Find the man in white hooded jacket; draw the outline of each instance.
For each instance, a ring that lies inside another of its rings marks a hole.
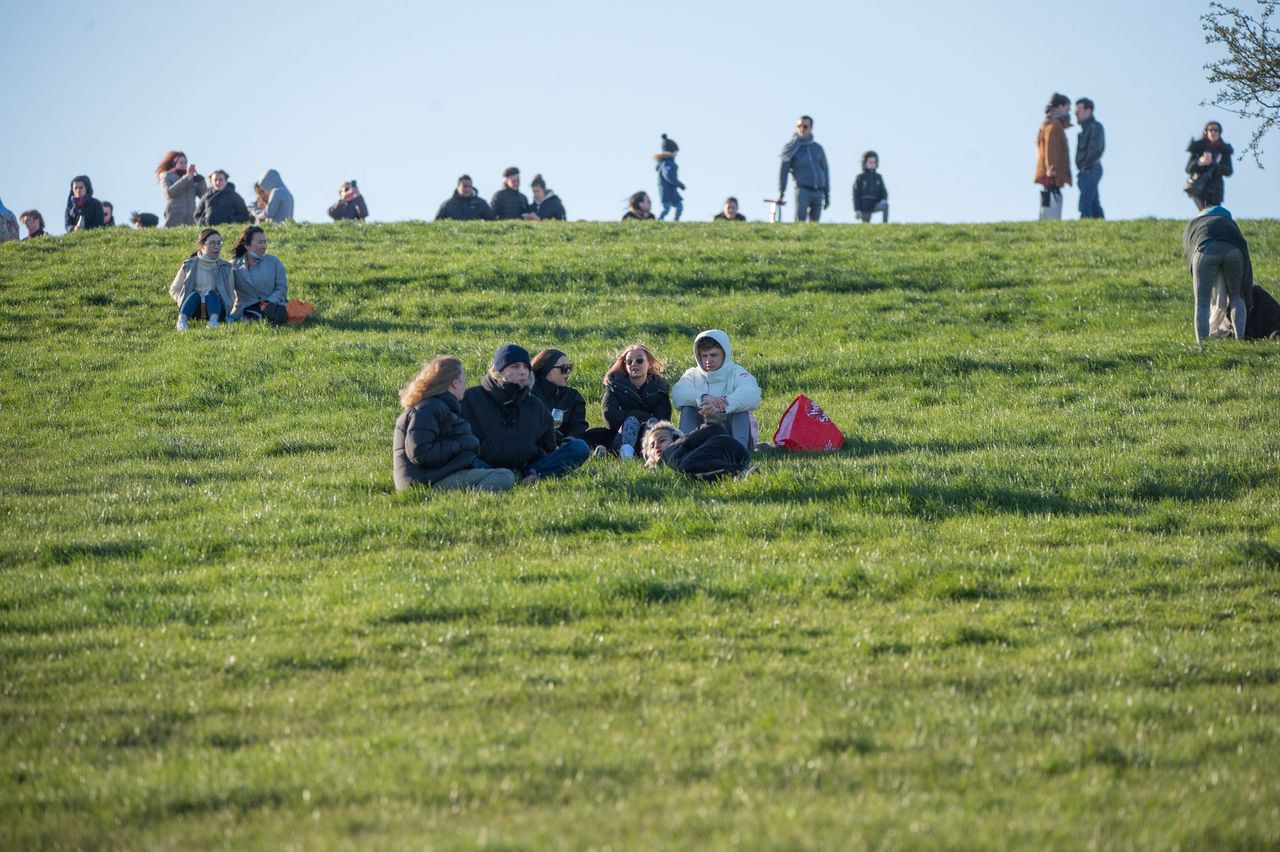
[[[672,389],[672,406],[679,411],[681,432],[688,434],[705,422],[721,422],[744,447],[751,449],[751,414],[759,405],[761,397],[759,385],[748,371],[733,361],[731,345],[727,333],[717,328],[698,333],[694,341],[695,366],[686,371]]]

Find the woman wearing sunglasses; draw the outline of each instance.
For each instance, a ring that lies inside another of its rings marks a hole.
[[[588,430],[588,424],[585,413],[585,400],[577,390],[568,386],[568,379],[573,367],[566,354],[557,349],[549,348],[541,351],[532,359],[532,366],[535,380],[532,392],[550,411],[559,441],[571,438],[584,438]]]
[[[625,348],[605,375],[602,405],[603,414],[612,435],[611,448],[623,458],[634,458],[649,421],[671,420],[670,386],[663,376],[665,364],[654,356],[649,348],[643,344],[636,343]]]

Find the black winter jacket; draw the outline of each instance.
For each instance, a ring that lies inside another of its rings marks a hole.
[[[1187,149],[1189,157],[1185,171],[1190,175],[1197,176],[1212,170],[1213,174],[1199,197],[1206,207],[1222,203],[1225,193],[1224,178],[1233,175],[1233,148],[1230,144],[1222,142],[1219,148],[1213,149],[1207,139],[1202,138],[1190,142]],[[1221,156],[1211,166],[1200,166],[1197,161],[1207,150]]]
[[[333,204],[328,210],[328,215],[336,221],[341,220],[365,220],[368,216],[368,209],[362,195],[358,194],[349,201],[341,199]]]
[[[699,479],[711,480],[740,473],[749,466],[749,452],[720,424],[705,424],[671,445],[661,456],[662,464]]]
[[[659,376],[652,376],[638,389],[623,371],[606,377],[602,402],[603,416],[610,430],[616,433],[628,417],[636,417],[642,424],[652,417],[662,420],[669,420],[672,415],[669,383]]]
[[[524,474],[530,465],[557,449],[556,432],[548,410],[542,402],[531,394],[528,387],[495,380],[487,374],[478,386],[471,387],[465,392],[461,408],[462,415],[469,423],[480,444],[477,452],[480,459],[494,467],[508,468]]]
[[[852,200],[855,211],[862,212],[871,212],[880,201],[887,201],[888,193],[883,179],[877,171],[864,169],[854,181],[852,193]]]
[[[455,472],[473,467],[479,442],[467,421],[460,416],[460,403],[451,393],[445,392],[420,401],[418,405],[404,411],[397,420],[393,437],[393,475],[397,491],[404,491],[414,486],[435,483]]]
[[[561,426],[557,431],[560,439],[573,438],[583,438],[589,426],[585,413],[585,399],[576,389],[569,387],[560,387],[543,378],[537,377],[532,392],[546,407],[549,412],[553,409],[562,409],[565,413]]]
[[[226,223],[245,223],[253,221],[243,199],[236,191],[233,183],[228,182],[222,190],[209,190],[198,202],[195,215],[197,224],[205,226],[214,226]]]
[[[435,220],[483,220],[492,221],[495,217],[493,212],[488,203],[475,194],[465,198],[461,196],[455,191],[454,195],[440,207],[436,216]]]
[[[504,186],[493,195],[490,204],[495,218],[499,220],[510,219],[520,219],[524,213],[528,212],[529,204],[527,197],[517,190]]]
[[[533,212],[541,219],[550,219],[567,220],[566,211],[559,197],[550,191],[542,202],[532,202],[529,207],[529,212]]]
[[[68,232],[72,231],[83,216],[85,230],[104,227],[105,214],[102,205],[93,195],[93,185],[87,176],[81,175],[74,178],[71,183],[84,182],[87,191],[85,203],[78,208],[75,204],[75,196],[69,192],[64,219],[65,228]]]
[[[1093,168],[1099,164],[1105,150],[1105,133],[1103,125],[1092,117],[1081,123],[1077,143],[1075,162],[1078,171],[1084,171]]]

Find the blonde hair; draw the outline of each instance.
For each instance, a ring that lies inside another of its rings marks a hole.
[[[660,432],[669,432],[675,440],[683,436],[671,421],[663,420],[652,425],[646,432],[642,441],[642,454],[647,468],[656,468],[660,462],[661,455],[656,448],[657,436]]]
[[[406,409],[416,406],[424,399],[444,392],[453,381],[464,374],[463,362],[458,358],[450,355],[440,355],[424,365],[420,373],[400,390],[400,404]]]
[[[666,364],[654,355],[648,346],[642,343],[634,343],[627,346],[620,352],[612,366],[607,371],[605,377],[607,382],[608,377],[617,374],[626,374],[626,368],[625,361],[629,353],[639,350],[646,354],[648,362],[648,377],[656,376],[661,377],[666,369]]]

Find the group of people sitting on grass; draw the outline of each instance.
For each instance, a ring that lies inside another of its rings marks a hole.
[[[180,266],[170,286],[170,296],[178,303],[177,331],[185,332],[191,319],[206,319],[209,329],[217,328],[222,320],[264,320],[277,326],[287,322],[288,287],[285,267],[278,258],[266,252],[267,244],[265,232],[258,225],[249,225],[243,229],[232,250],[233,262],[222,259],[223,240],[219,231],[209,226],[201,230],[196,241],[196,249]]]
[[[393,473],[397,491],[420,486],[448,489],[465,488],[498,491],[540,479],[568,475],[593,457],[642,458],[649,468],[666,465],[702,480],[747,473],[758,427],[753,414],[760,404],[760,388],[751,373],[733,361],[728,334],[715,328],[697,335],[693,344],[695,363],[672,388],[664,377],[665,365],[648,346],[638,343],[627,346],[604,375],[601,408],[605,426],[590,428],[583,395],[567,385],[573,366],[565,352],[548,347],[531,359],[524,348],[510,343],[499,346],[479,384],[468,388],[464,365],[456,356],[442,355],[430,361],[400,392],[402,412],[396,422],[393,439]],[[671,421],[674,411],[679,413],[679,428]]]

